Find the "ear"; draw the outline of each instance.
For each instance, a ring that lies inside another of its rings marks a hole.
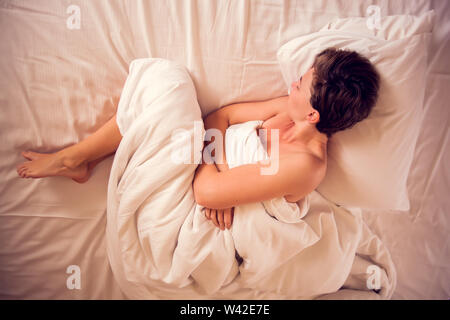
[[[313,109],[308,113],[307,118],[307,120],[311,123],[313,124],[318,123],[320,119],[320,115],[318,111]]]

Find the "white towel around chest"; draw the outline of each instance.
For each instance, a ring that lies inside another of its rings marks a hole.
[[[232,125],[226,130],[225,141],[225,148],[227,164],[230,169],[246,164],[252,164],[269,158],[263,141],[265,141],[265,135],[261,133],[261,139],[257,132],[257,128],[261,127],[263,120],[253,120],[242,123]],[[262,202],[268,214],[280,221],[287,223],[295,223],[305,216],[309,208],[309,195],[295,203],[288,202],[283,196]]]

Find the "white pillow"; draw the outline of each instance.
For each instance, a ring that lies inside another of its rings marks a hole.
[[[288,87],[311,67],[316,55],[327,47],[333,47],[354,50],[368,58],[378,70],[381,78],[379,98],[369,117],[351,128],[337,133],[330,138],[328,152],[328,167],[326,176],[317,189],[321,194],[338,205],[377,210],[409,210],[409,201],[406,183],[423,115],[423,102],[426,82],[427,54],[434,18],[434,12],[430,11],[420,17],[402,16],[381,18],[381,29],[370,30],[366,24],[366,18],[357,18],[339,19],[327,25],[318,32],[296,38],[283,45],[276,53],[284,79]]]
[[[433,28],[436,14],[433,9],[427,12],[419,16],[405,15],[400,15],[386,16],[380,19],[380,27],[371,27],[367,17],[353,17],[336,19],[325,26],[320,30],[336,30],[356,32],[361,35],[373,36],[387,40],[397,40],[418,34],[431,32]]]

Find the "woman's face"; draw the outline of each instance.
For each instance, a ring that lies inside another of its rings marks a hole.
[[[311,91],[310,92],[311,85],[313,78],[313,74],[314,70],[312,67],[301,77],[296,81],[292,82],[289,95],[288,106],[287,111],[291,119],[300,121],[305,119],[306,116],[312,112],[315,111],[312,107],[310,103]]]

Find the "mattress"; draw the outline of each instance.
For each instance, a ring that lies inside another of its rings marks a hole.
[[[449,136],[450,66],[447,58],[450,54],[450,2],[437,0],[361,1],[303,1],[299,0],[217,1],[78,1],[74,5],[56,0],[0,0],[0,27],[2,31],[0,45],[0,108],[1,155],[0,165],[0,299],[126,299],[115,280],[107,256],[105,242],[106,214],[106,192],[113,154],[97,166],[88,182],[80,185],[67,178],[21,179],[15,171],[16,165],[24,161],[20,151],[53,152],[78,142],[94,132],[115,113],[131,61],[138,58],[159,57],[181,62],[187,67],[196,87],[199,103],[204,115],[222,106],[235,102],[262,100],[286,94],[286,90],[276,57],[277,48],[293,38],[316,31],[333,19],[354,16],[365,16],[368,5],[379,5],[382,15],[419,14],[435,8],[436,20],[428,63],[427,84],[424,106],[425,114],[408,180],[408,188],[411,205],[408,212],[386,211],[367,211],[363,213],[365,221],[389,248],[397,270],[397,286],[393,299],[450,299],[450,262],[449,231],[450,226],[449,173]],[[73,265],[80,267],[81,288],[73,288],[68,283]],[[264,298],[256,293],[251,298]]]

